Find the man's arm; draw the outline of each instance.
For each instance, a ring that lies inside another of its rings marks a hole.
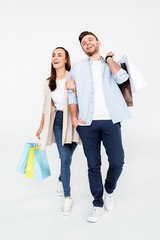
[[[78,105],[76,104],[70,104],[69,106],[69,110],[71,115],[72,123],[75,127],[77,127],[79,122],[78,121]]]
[[[76,104],[70,104],[69,106],[69,110],[71,115],[72,123],[74,126],[75,127],[77,127],[79,123],[81,123],[85,124],[86,122],[82,120],[79,120],[78,117],[78,105]]]
[[[73,90],[73,91],[77,97],[76,86],[76,85],[72,76],[70,76],[71,81],[66,81],[66,87],[69,91],[69,89],[72,90]]]
[[[112,57],[114,56],[114,54],[115,53],[111,52],[107,54],[106,57],[109,56],[113,56],[111,57],[108,57],[106,61],[108,64],[110,68],[110,69],[115,81],[116,81],[117,84],[121,84],[126,81],[128,80],[129,76],[126,71],[119,66],[113,59]]]
[[[116,63],[115,62],[111,57],[108,57],[107,60],[107,62],[109,66],[112,73],[112,75],[118,74],[116,73],[122,68]]]

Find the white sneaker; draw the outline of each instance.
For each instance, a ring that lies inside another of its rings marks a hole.
[[[70,214],[71,212],[72,203],[72,199],[68,198],[65,198],[64,201],[64,205],[62,209],[62,210],[63,215],[67,215],[66,216]]]
[[[63,186],[61,181],[58,181],[57,186],[57,193],[59,196],[63,196],[64,195]]]
[[[104,206],[107,211],[112,211],[114,208],[114,203],[113,194],[108,194],[104,189]]]
[[[93,209],[92,213],[88,216],[87,220],[90,222],[94,223],[98,221],[103,213],[104,213],[104,207],[93,207]]]

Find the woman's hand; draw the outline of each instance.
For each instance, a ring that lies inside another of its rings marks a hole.
[[[67,81],[66,84],[66,88],[74,91],[75,93],[76,89],[76,85],[72,76],[70,77],[71,79],[71,81]]]
[[[40,135],[42,131],[42,130],[41,126],[37,131],[36,133],[36,137],[40,140]]]

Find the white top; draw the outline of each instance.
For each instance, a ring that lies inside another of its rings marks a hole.
[[[56,80],[56,82],[57,88],[53,91],[52,92],[52,98],[54,102],[54,104],[58,111],[59,110],[63,110],[64,108],[64,95],[65,81],[65,77],[64,79],[58,80]]]
[[[92,61],[92,66],[91,64],[93,81],[94,93],[94,107],[93,120],[107,120],[111,119],[108,109],[106,105],[104,94],[103,84],[102,80],[101,65],[101,61]]]

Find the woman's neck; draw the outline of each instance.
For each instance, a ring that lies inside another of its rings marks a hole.
[[[62,79],[65,78],[66,73],[66,69],[64,67],[62,68],[56,69],[56,80]]]

